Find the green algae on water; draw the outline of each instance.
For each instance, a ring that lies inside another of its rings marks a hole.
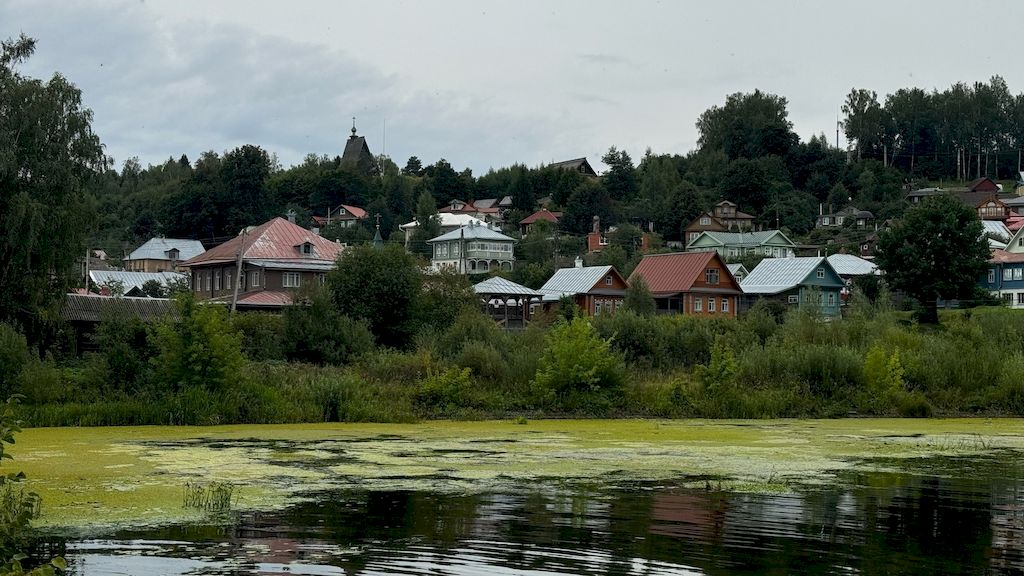
[[[183,506],[182,489],[188,482],[227,483],[235,487],[234,510],[272,510],[308,499],[326,490],[345,488],[372,490],[424,490],[463,493],[504,489],[543,481],[617,484],[666,480],[697,488],[713,477],[715,489],[755,492],[778,492],[834,482],[848,470],[890,469],[909,459],[980,454],[1000,450],[1024,450],[1024,420],[941,419],[937,420],[852,419],[848,420],[783,420],[779,421],[633,420],[532,421],[526,426],[510,422],[432,422],[420,424],[347,424],[187,427],[46,428],[25,430],[18,438],[11,469],[27,473],[31,488],[44,496],[43,513],[37,524],[56,529],[82,530],[199,521],[204,512]]]

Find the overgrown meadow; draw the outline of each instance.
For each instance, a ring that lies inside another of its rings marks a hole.
[[[340,421],[405,422],[426,419],[521,419],[574,417],[715,418],[838,417],[843,416],[1024,415],[1024,314],[998,307],[948,313],[939,327],[918,326],[905,314],[859,299],[842,320],[827,321],[812,314],[756,306],[740,319],[639,315],[629,311],[591,318],[563,314],[539,319],[523,331],[505,331],[472,306],[465,306],[445,320],[421,326],[404,349],[379,345],[365,323],[337,317],[313,304],[278,315],[251,313],[229,316],[222,307],[197,305],[186,298],[179,303],[180,319],[147,326],[138,321],[112,318],[102,322],[95,336],[100,351],[77,358],[34,358],[20,335],[5,324],[0,331],[3,394],[23,394],[25,420],[32,426],[265,423]]]

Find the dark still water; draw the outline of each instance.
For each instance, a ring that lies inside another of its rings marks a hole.
[[[533,484],[496,492],[464,495],[419,491],[344,491],[321,494],[318,500],[273,513],[240,515],[225,523],[113,534],[106,538],[68,542],[67,553],[74,574],[94,576],[117,574],[290,574],[294,575],[447,574],[547,575],[552,574],[623,575],[742,574],[1024,574],[1024,495],[1017,453],[982,458],[876,462],[871,467],[891,472],[848,472],[830,486],[813,486],[782,494],[735,493],[718,489],[716,481],[653,485]]]

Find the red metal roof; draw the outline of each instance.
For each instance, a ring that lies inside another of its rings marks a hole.
[[[1013,263],[1024,262],[1024,253],[1014,253],[999,249],[993,249],[991,253],[990,263]]]
[[[717,252],[710,251],[706,252],[689,252],[645,255],[630,276],[630,283],[637,277],[642,277],[652,294],[669,294],[690,291],[694,283],[704,272],[710,262],[718,257]],[[721,262],[721,267],[725,274],[729,274],[727,267]]]
[[[183,263],[184,267],[211,263],[233,261],[237,258],[239,249],[244,239],[243,259],[306,260],[318,260],[334,262],[342,251],[341,245],[322,237],[283,218],[277,217],[249,231],[244,237],[240,235],[203,253]],[[297,247],[307,242],[313,245],[313,255],[302,255]]]
[[[560,212],[553,212],[549,211],[545,208],[537,211],[518,222],[522,225],[526,225],[531,224],[540,220],[545,220],[553,223],[557,223],[561,217],[562,213]]]

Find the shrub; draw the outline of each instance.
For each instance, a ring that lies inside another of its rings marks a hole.
[[[10,394],[20,373],[25,365],[32,359],[25,337],[9,324],[0,322],[0,393],[5,397]]]
[[[328,364],[339,365],[347,363],[356,357],[372,350],[374,345],[373,336],[366,324],[343,315],[335,308],[325,292],[317,291],[305,303],[291,306],[284,312],[284,322],[285,352],[288,359],[317,364]]]
[[[601,339],[587,318],[579,317],[571,321],[557,324],[549,333],[545,341],[546,345],[534,381],[534,386],[544,404],[571,410],[587,408],[607,409],[614,398],[620,393],[627,376],[624,362],[621,354],[612,350],[609,340]]]
[[[111,390],[133,391],[148,384],[151,378],[151,368],[150,361],[156,353],[147,326],[139,319],[122,317],[112,314],[104,314],[92,338],[98,349],[98,354],[104,368],[104,380],[102,387]]]
[[[217,305],[198,305],[190,294],[181,294],[177,299],[180,320],[176,323],[168,321],[158,325],[155,332],[159,355],[152,360],[159,379],[168,388],[174,390],[187,390],[199,388],[214,390],[225,388],[237,383],[244,360],[241,351],[240,337],[228,320],[227,311]]]
[[[258,361],[273,361],[285,359],[285,321],[283,315],[258,312],[235,313],[231,318],[232,325],[241,337],[241,348],[243,353],[249,360]]]
[[[452,367],[442,372],[430,375],[419,384],[415,397],[415,402],[420,411],[428,414],[432,413],[437,415],[450,417],[458,415],[463,409],[478,407],[482,404],[480,395],[475,389],[471,376],[471,369]]]
[[[471,370],[478,380],[490,383],[500,382],[506,379],[508,371],[505,361],[500,352],[491,344],[479,341],[469,341],[464,344],[461,351],[455,359],[457,365]]]

